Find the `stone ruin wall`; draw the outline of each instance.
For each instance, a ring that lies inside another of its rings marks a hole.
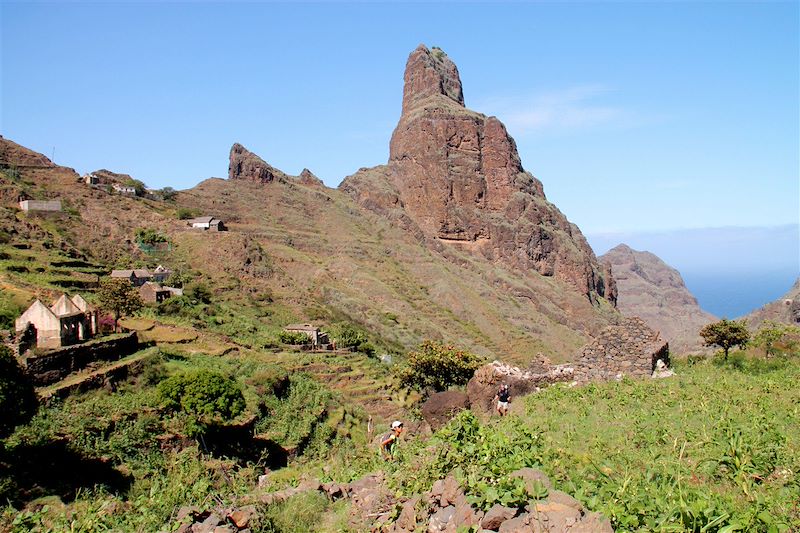
[[[97,361],[114,361],[131,354],[138,350],[138,337],[135,331],[112,339],[101,339],[82,344],[74,345],[54,350],[41,354],[28,355],[22,359],[23,366],[31,377],[35,386],[44,386],[60,381],[72,373],[83,369]]]

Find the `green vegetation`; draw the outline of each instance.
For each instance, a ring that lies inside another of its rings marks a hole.
[[[241,389],[235,380],[220,373],[209,370],[199,370],[173,376],[159,383],[158,390],[162,405],[169,411],[184,413],[187,417],[186,423],[187,433],[191,436],[199,436],[206,432],[209,425],[230,422],[244,410],[245,402]]]
[[[421,390],[430,389],[437,391],[443,391],[452,386],[465,385],[476,371],[484,362],[482,358],[467,351],[433,341],[424,341],[417,350],[408,354],[404,363],[397,370],[397,375],[401,385]]]
[[[767,357],[771,357],[796,351],[800,342],[800,327],[793,326],[772,321],[765,321],[753,337],[752,344],[763,349]]]
[[[137,289],[131,285],[129,281],[125,279],[113,278],[107,278],[101,281],[100,288],[97,294],[99,300],[103,308],[113,312],[114,316],[114,329],[117,330],[118,325],[118,321],[121,316],[132,314],[141,308],[143,304]]]
[[[309,344],[311,340],[309,336],[302,332],[286,331],[282,331],[278,334],[278,338],[281,343],[291,345],[302,345]]]
[[[429,489],[433,481],[453,470],[476,502],[485,507],[495,501],[515,502],[520,490],[507,474],[526,465],[541,469],[553,479],[557,488],[575,496],[593,511],[600,511],[610,518],[617,531],[785,531],[800,528],[800,484],[797,477],[800,467],[800,420],[794,413],[800,399],[800,369],[792,360],[765,362],[748,358],[739,366],[723,359],[696,362],[693,366],[677,366],[678,377],[666,380],[624,381],[572,388],[554,386],[525,399],[525,411],[482,426],[470,412],[464,412],[427,442],[408,443],[391,477],[399,491],[408,494]]]
[[[38,405],[38,401],[29,377],[25,375],[23,371],[10,349],[0,343],[0,438],[6,437],[17,426],[28,421],[36,412]]]
[[[169,242],[166,236],[155,229],[151,228],[137,228],[135,235],[136,241],[145,245],[153,246],[159,243],[164,243]]]
[[[177,192],[174,188],[170,187],[165,187],[155,192],[161,197],[161,199],[165,201],[174,201],[177,196]]]
[[[179,220],[188,220],[199,216],[200,212],[199,210],[192,208],[181,207],[176,210],[176,215]]]
[[[725,359],[727,359],[730,348],[736,346],[744,348],[751,337],[744,321],[732,321],[724,318],[720,321],[707,325],[701,329],[700,334],[703,339],[706,346],[718,346],[723,349]]]
[[[350,323],[345,323],[338,326],[335,330],[335,337],[337,340],[337,345],[342,348],[350,348],[370,356],[374,355],[375,351],[375,347],[370,343],[366,332]]]
[[[123,183],[123,185],[129,187],[133,187],[135,191],[136,196],[142,197],[146,192],[146,185],[142,181],[131,178],[132,179],[126,179]]]

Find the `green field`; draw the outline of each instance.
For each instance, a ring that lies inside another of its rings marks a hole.
[[[516,489],[506,474],[525,465],[546,471],[557,488],[575,496],[591,510],[605,513],[618,531],[790,531],[800,529],[800,371],[795,360],[779,359],[768,362],[735,354],[727,364],[707,360],[678,364],[676,378],[619,382],[572,388],[557,386],[515,402],[511,416],[482,423],[467,412],[430,438],[407,434],[396,463],[383,463],[367,440],[365,413],[305,374],[293,374],[290,389],[276,395],[270,386],[285,371],[257,356],[230,358],[166,354],[117,392],[97,391],[50,405],[7,440],[2,463],[15,464],[0,486],[9,500],[0,525],[13,531],[153,531],[176,526],[173,515],[180,506],[233,502],[254,491],[256,480],[271,458],[246,439],[235,446],[217,446],[225,439],[210,437],[211,454],[203,453],[201,444],[181,438],[181,419],[161,411],[154,384],[166,376],[191,366],[217,369],[238,377],[249,407],[239,420],[257,416],[256,431],[288,447],[303,446],[298,459],[271,475],[270,490],[296,484],[303,476],[348,481],[370,471],[384,468],[397,494],[405,496],[428,490],[433,482],[453,470],[479,506],[486,507]],[[255,531],[305,531],[309,526],[337,532],[346,526],[346,501],[332,504],[311,494],[294,498],[304,513],[289,521],[286,504],[264,509]],[[40,471],[34,459],[45,452],[59,470]]]

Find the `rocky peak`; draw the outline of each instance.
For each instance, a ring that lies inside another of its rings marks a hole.
[[[403,116],[409,113],[414,109],[426,103],[434,103],[448,100],[463,107],[464,103],[463,92],[460,78],[457,67],[443,51],[436,47],[429,49],[421,43],[410,55],[407,61],[404,77]]]
[[[341,187],[365,207],[384,214],[430,239],[456,245],[524,271],[531,270],[569,282],[584,294],[606,296],[606,289],[612,286],[580,231],[552,204],[546,200],[541,182],[523,169],[515,143],[500,120],[467,109],[464,105],[462,88],[457,68],[442,50],[420,46],[411,53],[406,64],[402,115],[391,139],[388,165],[360,171],[344,180]]]
[[[286,174],[268,164],[261,158],[248,150],[239,143],[234,143],[230,150],[229,163],[229,179],[244,180],[260,183],[269,183],[276,180],[281,181],[286,181]]]

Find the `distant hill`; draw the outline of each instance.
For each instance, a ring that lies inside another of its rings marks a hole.
[[[795,325],[800,325],[800,278],[798,278],[790,289],[781,297],[775,301],[767,304],[743,317],[747,322],[749,327],[754,330],[758,328],[766,320]]]
[[[610,264],[613,276],[617,284],[618,296],[618,308],[624,315],[639,316],[651,327],[659,331],[669,341],[671,350],[677,354],[701,348],[702,343],[698,332],[705,324],[715,321],[716,317],[702,310],[694,297],[686,287],[679,272],[665,263],[653,253],[633,250],[623,243],[603,254],[599,259]]]

